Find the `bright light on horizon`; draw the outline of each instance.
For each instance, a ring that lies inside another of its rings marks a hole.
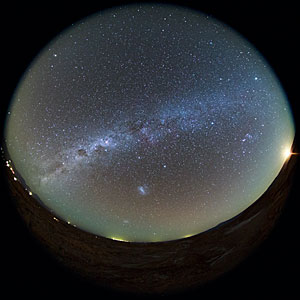
[[[290,148],[285,148],[283,151],[283,155],[285,159],[287,159],[291,156],[292,152],[291,152]]]
[[[117,241],[125,242],[129,242],[129,241],[119,237],[108,237],[111,239]]]
[[[296,155],[299,153],[295,153],[291,151],[291,148],[288,148],[288,147],[284,149],[283,152],[283,156],[285,160],[289,159],[291,156],[292,155]]]

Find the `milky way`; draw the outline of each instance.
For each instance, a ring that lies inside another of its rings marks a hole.
[[[177,239],[202,232],[238,214],[254,202],[268,187],[283,166],[285,159],[283,152],[291,147],[294,136],[294,128],[290,108],[280,84],[268,64],[251,45],[236,32],[212,18],[195,11],[176,6],[144,4],[118,7],[101,12],[74,24],[43,49],[26,71],[14,95],[8,114],[6,130],[6,145],[14,165],[28,186],[55,215],[82,229],[98,235],[130,241],[156,241]]]

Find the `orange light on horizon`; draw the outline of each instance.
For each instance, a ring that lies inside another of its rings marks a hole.
[[[298,155],[299,153],[292,152],[290,148],[285,148],[283,152],[283,155],[285,159],[286,160],[292,156],[293,155]]]

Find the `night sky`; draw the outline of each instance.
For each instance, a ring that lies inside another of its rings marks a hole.
[[[43,49],[26,71],[15,93],[7,116],[6,143],[11,159],[28,186],[55,215],[84,230],[111,238],[133,241],[152,241],[171,240],[202,232],[238,214],[254,202],[268,187],[280,170],[286,158],[283,153],[292,146],[294,135],[293,120],[285,94],[268,64],[251,45],[236,32],[212,18],[178,6],[150,5],[133,5],[106,10],[71,26]]]

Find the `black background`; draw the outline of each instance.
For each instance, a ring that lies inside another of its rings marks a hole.
[[[163,296],[167,298],[229,297],[238,298],[247,296],[258,297],[278,297],[280,293],[285,299],[294,298],[298,291],[297,285],[299,277],[299,214],[298,203],[300,196],[297,184],[298,174],[293,189],[280,219],[268,239],[247,259],[235,269],[213,282],[203,287],[178,294]],[[297,105],[299,88],[299,34],[300,24],[295,1],[275,1],[269,2],[241,1],[237,3],[228,1],[176,1],[175,3],[193,7],[213,16],[229,25],[246,37],[262,54],[273,68],[281,82],[293,109],[297,131],[299,131],[299,114]],[[11,297],[19,295],[34,298],[49,296],[51,298],[97,297],[118,296],[127,296],[116,292],[97,288],[85,282],[63,268],[44,252],[40,246],[28,232],[7,195],[5,179],[1,177],[1,279],[2,292]],[[12,95],[22,75],[32,60],[47,43],[66,27],[80,19],[103,8],[128,2],[128,1],[77,1],[60,3],[53,1],[41,1],[37,4],[27,1],[2,5],[1,10],[1,44],[0,55],[2,80],[0,110],[1,116],[1,133],[4,126],[6,112]],[[137,298],[133,294],[130,298]]]

